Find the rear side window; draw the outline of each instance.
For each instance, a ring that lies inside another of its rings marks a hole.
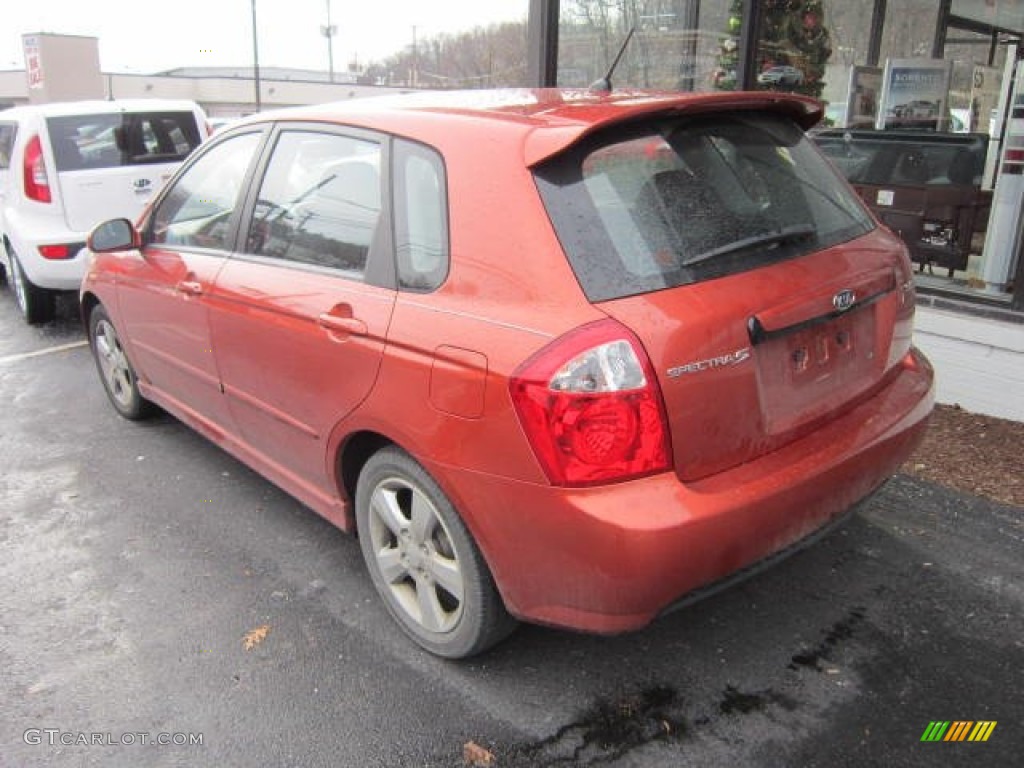
[[[116,113],[52,117],[47,119],[47,126],[58,172],[119,167],[157,163],[181,162],[200,142],[201,138],[195,114],[189,111],[162,111],[139,113]]]
[[[538,188],[565,251],[588,298],[599,301],[697,282],[754,268],[834,245],[865,233],[874,225],[856,196],[791,121],[773,115],[740,113],[699,118],[673,119],[598,135],[535,170]]]
[[[7,170],[10,166],[14,143],[17,131],[17,123],[0,123],[0,170]]]
[[[396,140],[394,152],[395,182],[394,197],[396,255],[399,287],[414,291],[431,291],[440,286],[448,273],[448,229],[446,183],[444,165],[439,155],[429,147],[402,140]]]
[[[281,133],[261,184],[246,242],[247,253],[338,269],[360,280],[364,274],[381,211],[381,146],[376,142],[330,133],[294,130]]]

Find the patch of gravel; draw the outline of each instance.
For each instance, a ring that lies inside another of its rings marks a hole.
[[[924,441],[903,468],[905,474],[1013,506],[1024,507],[1024,423],[1006,420],[968,412],[956,406],[936,405]]]

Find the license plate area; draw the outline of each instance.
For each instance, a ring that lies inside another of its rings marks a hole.
[[[849,319],[845,318],[824,325],[798,331],[784,338],[791,383],[796,386],[808,386],[815,380],[833,375],[840,369],[851,364],[855,358],[854,351],[859,344],[855,338],[853,326]]]
[[[863,392],[872,380],[876,355],[875,318],[876,304],[860,307],[850,314],[801,326],[786,332],[775,334],[755,347],[759,392],[766,431],[774,435],[790,430],[823,415]]]

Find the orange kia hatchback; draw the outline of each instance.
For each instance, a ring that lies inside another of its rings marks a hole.
[[[82,308],[102,382],[119,414],[136,420],[159,405],[359,539],[371,578],[396,622],[421,646],[444,657],[467,657],[506,637],[518,620],[604,633],[636,630],[661,614],[790,551],[839,519],[894,474],[919,441],[932,405],[932,369],[911,344],[914,290],[905,246],[877,222],[804,134],[822,115],[816,101],[770,93],[672,94],[515,90],[417,95],[260,114],[218,134],[188,159],[135,226],[123,219],[101,224],[90,237],[93,258],[82,288]]]

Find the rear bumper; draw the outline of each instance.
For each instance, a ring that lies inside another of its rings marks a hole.
[[[78,291],[88,262],[86,247],[82,247],[69,259],[45,259],[37,249],[42,245],[67,244],[76,243],[84,246],[88,233],[68,230],[62,216],[50,214],[43,215],[18,213],[14,215],[7,213],[6,233],[24,273],[33,284],[41,288],[63,291]]]
[[[923,435],[933,401],[933,373],[927,361],[915,350],[903,360],[897,376],[880,392],[815,433],[759,459],[699,481],[683,484],[673,472],[616,485],[583,489],[554,488],[442,468],[432,468],[444,477],[459,509],[478,511],[466,519],[487,559],[509,610],[524,620],[607,634],[638,629],[695,591],[708,589],[788,550],[840,518],[897,472]]]

